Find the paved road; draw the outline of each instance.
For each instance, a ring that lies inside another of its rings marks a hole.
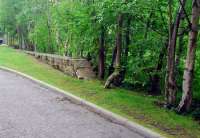
[[[20,76],[0,70],[0,138],[142,138],[141,136],[119,125],[114,124],[78,105],[69,102],[63,95],[43,87],[35,83]]]

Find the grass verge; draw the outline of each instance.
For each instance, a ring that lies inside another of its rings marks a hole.
[[[38,61],[34,58],[23,53],[7,47],[0,47],[0,65],[14,69],[50,84],[64,90],[98,105],[113,112],[125,117],[129,119],[152,129],[163,134],[168,137],[187,138],[200,138],[200,125],[193,120],[191,116],[184,116],[178,115],[172,111],[169,111],[159,107],[154,104],[155,101],[158,100],[158,97],[154,97],[148,96],[143,93],[135,92],[122,89],[112,89],[108,90],[103,88],[103,86],[100,81],[95,80],[95,81],[78,80],[69,76],[65,75],[61,72],[56,70],[49,66]]]

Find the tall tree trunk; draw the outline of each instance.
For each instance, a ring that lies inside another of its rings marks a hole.
[[[125,47],[124,58],[124,62],[123,60],[125,67],[126,65],[125,70],[126,70],[128,62],[128,57],[129,47],[131,42],[130,37],[130,29],[131,21],[131,17],[129,14],[128,16],[126,28],[125,37]]]
[[[122,78],[120,79],[124,80],[125,78],[128,66],[128,60],[129,48],[131,41],[130,36],[131,30],[131,26],[130,28],[132,18],[128,13],[127,15],[126,28],[125,35],[125,39],[124,37],[125,41],[125,47],[123,51],[124,51],[123,56],[124,54],[123,59],[123,68],[121,72],[122,74],[121,73]]]
[[[47,25],[48,33],[48,52],[53,53],[53,50],[51,40],[52,39],[51,36],[51,28],[50,23],[51,22],[47,21]]]
[[[22,41],[21,45],[23,50],[27,50],[26,47],[25,39],[22,31],[21,37],[21,41]]]
[[[6,35],[6,44],[9,45],[9,32],[7,32]]]
[[[179,36],[178,40],[179,42],[176,54],[175,65],[175,69],[176,83],[180,77],[181,73],[179,68],[180,66],[180,61],[182,54],[184,50],[185,43],[184,41],[184,37],[186,34],[187,36],[189,32],[190,31],[186,29],[185,31],[184,28],[184,24],[185,26],[184,20],[185,20],[187,15],[183,14],[182,13],[181,21],[182,19],[181,23],[182,21],[181,26],[179,32]],[[178,85],[177,83],[177,89],[179,90],[181,89],[181,85]]]
[[[110,86],[114,81],[115,83],[115,81],[120,83],[121,75],[120,77],[121,73],[121,55],[122,41],[122,37],[123,23],[124,19],[123,21],[123,14],[119,14],[117,21],[117,25],[118,25],[117,29],[116,44],[116,50],[117,48],[116,53],[115,67],[115,71],[110,75],[105,84],[105,88],[110,88]]]
[[[177,52],[175,62],[175,77],[176,75],[178,79],[178,75],[180,74],[179,68],[180,60],[183,50],[184,44],[184,36],[185,34],[183,30],[181,30],[180,33],[179,39],[179,43]]]
[[[99,58],[98,67],[98,78],[100,79],[104,79],[105,71],[105,30],[103,26],[101,26],[101,32],[99,42],[99,56],[98,60]]]
[[[178,107],[178,111],[181,112],[189,111],[190,107],[191,107],[192,99],[192,85],[194,74],[195,59],[195,55],[197,43],[198,31],[198,27],[200,12],[200,0],[193,0],[192,15],[192,27],[189,36],[190,40],[189,38],[188,50],[187,55],[185,68],[183,78],[183,92],[182,99]]]
[[[50,5],[48,0],[47,2],[47,23],[48,37],[48,43],[47,41],[48,45],[48,52],[53,53],[54,53],[54,51],[52,43],[52,35],[51,20],[51,13],[49,7],[50,9]]]
[[[58,29],[57,29],[55,34],[56,38],[56,44],[58,53],[60,54],[60,41],[59,37],[60,39],[60,34]]]
[[[112,60],[110,65],[109,68],[108,74],[111,75],[114,71],[114,67],[116,56],[117,50],[116,46],[115,46],[112,53]]]
[[[163,62],[165,55],[166,52],[168,47],[168,39],[167,39],[163,47],[160,52],[158,60],[155,71],[155,74],[150,78],[151,84],[149,92],[149,94],[153,95],[157,95],[161,94],[160,83],[160,79],[161,79],[159,74],[161,71],[163,67]]]
[[[167,65],[167,72],[165,86],[166,104],[166,105],[170,107],[174,105],[175,105],[176,99],[176,89],[175,72],[175,55],[176,47],[177,35],[180,24],[181,19],[186,1],[187,0],[183,0],[180,2],[182,2],[181,6],[180,6],[178,14],[177,14],[173,29],[172,33],[171,30],[171,26],[169,29],[171,33],[169,33],[169,44],[168,48]],[[169,10],[171,13],[171,9]],[[170,23],[171,25],[171,20]],[[171,8],[171,6],[169,7]]]

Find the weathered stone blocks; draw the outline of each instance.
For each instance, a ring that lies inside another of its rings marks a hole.
[[[50,54],[39,53],[35,52],[25,51],[25,53],[29,54],[36,57],[38,59],[43,62],[48,64],[61,71],[68,75],[75,77],[77,77],[79,79],[92,79],[96,77],[96,76],[93,70],[90,62],[85,59],[75,59],[68,57],[56,55]]]

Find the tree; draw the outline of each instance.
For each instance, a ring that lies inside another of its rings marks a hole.
[[[174,105],[176,101],[176,89],[175,72],[175,53],[176,47],[177,35],[179,28],[181,19],[183,12],[185,6],[186,0],[182,0],[180,6],[179,11],[176,17],[175,21],[173,25],[173,27],[171,27],[172,23],[170,22],[172,22],[170,18],[169,36],[168,52],[167,59],[167,72],[165,86],[166,103],[169,107]],[[170,7],[169,11],[171,15],[171,6]],[[172,1],[170,0],[170,2],[169,4],[171,5]],[[173,17],[169,17],[171,18]]]
[[[99,61],[97,62],[99,62],[98,67],[98,78],[100,79],[104,79],[105,73],[105,29],[102,25],[101,27],[101,31],[99,41],[99,51],[98,55],[99,53],[99,59],[98,57]]]
[[[200,0],[193,0],[192,9],[191,30],[189,36],[189,40],[187,56],[186,60],[184,73],[183,78],[183,93],[182,100],[181,100],[177,110],[180,112],[190,111],[188,110],[190,109],[192,102],[192,84],[194,76],[195,58],[195,54],[197,45],[198,27],[200,12]]]
[[[116,47],[117,51],[116,49],[115,65],[115,69],[113,73],[109,76],[106,82],[104,87],[107,88],[109,88],[112,83],[116,80],[120,81],[121,77],[120,74],[121,76],[121,55],[122,41],[122,37],[123,21],[124,21],[123,19],[123,15],[121,12],[118,16],[117,23],[117,27],[116,42]]]

